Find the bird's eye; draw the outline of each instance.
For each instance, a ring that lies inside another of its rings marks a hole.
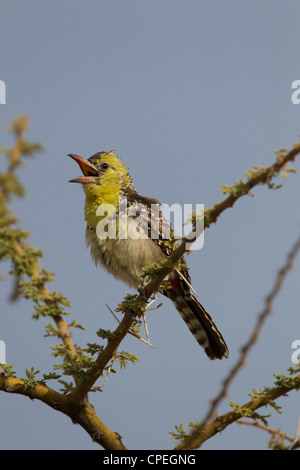
[[[104,170],[109,168],[109,164],[107,162],[103,162],[101,165],[101,169],[105,169]]]

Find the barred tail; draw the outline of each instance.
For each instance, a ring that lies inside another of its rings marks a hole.
[[[207,355],[211,359],[222,359],[223,357],[228,358],[229,352],[226,343],[209,314],[191,292],[184,288],[181,288],[176,290],[168,289],[163,293],[171,300],[200,346],[204,349]]]

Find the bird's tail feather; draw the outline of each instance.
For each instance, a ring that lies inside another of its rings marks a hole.
[[[228,358],[229,352],[225,341],[209,314],[191,292],[184,288],[174,290],[168,289],[163,293],[171,300],[197,341],[204,350],[210,359],[222,359],[223,357]]]

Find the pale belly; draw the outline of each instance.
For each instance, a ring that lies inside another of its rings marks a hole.
[[[158,245],[150,238],[144,239],[99,239],[95,231],[87,228],[86,235],[86,241],[87,245],[90,249],[91,256],[95,264],[101,266],[114,276],[134,288],[138,288],[142,282],[141,275],[143,273],[142,268],[147,265],[153,263],[158,259],[164,259],[166,256]]]

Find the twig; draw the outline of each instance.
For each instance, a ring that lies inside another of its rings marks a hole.
[[[106,383],[114,362],[116,355],[115,353],[112,358],[105,377],[102,388],[104,388],[104,387]]]
[[[127,332],[130,334],[141,341],[146,344],[150,347],[155,348],[149,341],[149,337],[147,341],[140,337],[138,335],[131,331]],[[120,324],[120,320],[118,318],[112,310],[107,304],[105,304],[108,309],[110,312],[114,317],[119,324]]]
[[[300,442],[299,435],[300,429],[299,427],[300,423],[300,419],[299,417],[298,424],[295,438],[288,435],[280,430],[276,430],[269,427],[257,421],[249,421],[242,419],[238,419],[236,422],[239,424],[243,424],[251,426],[267,431],[272,437],[270,441],[270,446],[272,442],[272,441],[276,439],[276,438],[281,440],[282,442],[286,440],[292,443],[289,447],[284,447],[284,450],[293,450],[300,447]],[[281,446],[280,448],[282,450],[283,450]]]
[[[295,449],[297,446],[297,448],[300,447],[300,418],[299,416],[296,432],[296,436],[291,445],[288,449],[291,450]]]
[[[199,448],[206,441],[223,430],[232,423],[237,421],[245,415],[250,416],[254,414],[260,408],[267,405],[272,405],[274,401],[280,397],[285,397],[291,390],[300,390],[300,374],[291,380],[285,381],[279,385],[268,389],[261,393],[253,397],[251,401],[223,415],[218,416],[214,419],[204,426],[197,426],[192,433],[180,442],[175,448],[177,450],[186,450]]]
[[[8,166],[5,175],[6,177],[13,174],[20,165],[21,159],[24,154],[24,135],[28,128],[29,124],[28,117],[25,115],[21,115],[11,124],[10,129],[15,134],[15,146],[9,150],[7,154],[8,158]],[[60,337],[67,348],[66,349],[66,355],[69,360],[73,361],[76,354],[76,349],[72,340],[68,324],[61,315],[56,315],[52,317],[58,328],[58,337]],[[14,238],[12,242],[12,252],[20,258],[26,259],[26,247],[25,243],[17,238]],[[39,287],[41,298],[44,302],[46,304],[50,306],[55,302],[53,294],[48,290],[45,282],[40,282]],[[38,259],[36,257],[33,263],[31,272],[26,273],[32,281],[40,278],[41,271]],[[20,280],[16,275],[14,289],[11,295],[10,300],[14,301],[21,295]],[[0,199],[7,199],[9,195],[9,187],[2,183],[0,186]],[[42,149],[37,145],[34,148]]]
[[[292,269],[294,261],[300,249],[300,235],[296,242],[291,249],[287,256],[286,261],[282,268],[279,271],[273,287],[265,300],[265,307],[259,315],[255,326],[250,337],[243,347],[241,348],[240,355],[236,363],[230,371],[228,375],[224,380],[222,384],[222,387],[218,395],[211,401],[211,405],[207,413],[200,426],[205,426],[215,413],[217,407],[223,398],[227,396],[230,384],[236,376],[239,371],[246,363],[246,359],[252,346],[256,343],[261,332],[263,326],[268,316],[272,313],[274,300],[279,293],[283,286],[287,273]]]
[[[252,188],[260,184],[267,184],[271,187],[273,187],[271,180],[279,174],[281,170],[285,169],[288,162],[295,160],[300,151],[300,142],[295,142],[292,149],[280,152],[277,156],[277,160],[270,166],[260,169],[255,176],[254,176],[247,181],[240,190],[235,193],[231,194],[225,199],[217,203],[210,209],[205,212],[204,225],[206,229],[211,223],[215,223],[222,212],[226,209],[232,207],[239,198],[250,193]]]
[[[244,419],[241,418],[236,421],[236,423],[241,424],[242,424],[258,428],[266,431],[275,437],[279,437],[282,440],[287,440],[293,443],[296,439],[284,433],[280,430],[276,430],[269,427],[257,421],[248,421]]]

